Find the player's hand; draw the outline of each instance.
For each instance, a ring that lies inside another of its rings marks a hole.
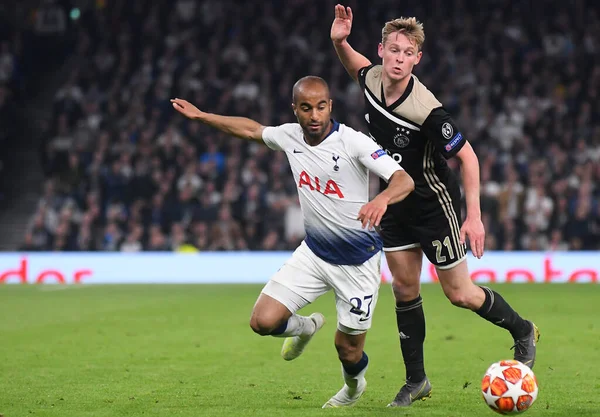
[[[464,245],[468,237],[473,255],[479,259],[483,256],[484,252],[485,232],[484,226],[480,218],[471,218],[467,217],[460,231],[460,243]]]
[[[352,24],[353,16],[352,11],[350,7],[345,7],[339,4],[335,5],[335,18],[332,25],[330,34],[331,38],[334,43],[338,43],[342,42],[350,35]]]
[[[174,108],[179,112],[185,116],[191,119],[195,119],[199,117],[202,113],[197,107],[185,100],[177,98],[170,100]]]
[[[361,221],[363,230],[368,226],[368,230],[380,225],[380,223],[382,218],[386,211],[388,206],[387,202],[380,198],[375,198],[366,204],[360,209],[359,214],[357,219]]]

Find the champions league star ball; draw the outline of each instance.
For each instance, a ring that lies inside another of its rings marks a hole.
[[[491,409],[501,414],[508,415],[521,413],[529,409],[536,399],[538,394],[538,386],[536,378],[533,372],[529,367],[518,361],[514,360],[505,360],[493,364],[488,368],[483,378],[481,387],[484,400]]]

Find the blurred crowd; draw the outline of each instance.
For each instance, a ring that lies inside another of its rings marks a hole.
[[[250,117],[266,125],[295,121],[290,108],[292,86],[297,78],[311,73],[327,79],[333,93],[335,119],[365,131],[362,94],[340,65],[329,39],[334,2],[302,0],[267,1],[203,0],[120,1],[96,2],[96,8],[83,13],[73,29],[77,40],[68,81],[55,93],[54,118],[45,135],[41,159],[47,180],[22,249],[63,251],[290,250],[300,242],[304,234],[295,185],[284,154],[228,136],[184,118],[171,108],[169,97],[184,97],[206,111]],[[383,22],[402,15],[415,15],[425,24],[426,36],[423,59],[414,72],[450,111],[480,157],[483,219],[487,233],[486,249],[511,250],[600,250],[600,23],[598,9],[591,1],[546,2],[544,8],[534,9],[530,1],[490,0],[485,8],[470,0],[365,3],[356,0],[348,2],[355,12],[351,44],[375,62]]]
[[[15,181],[15,176],[23,175],[23,167],[18,165],[19,158],[15,158],[15,153],[25,149],[32,136],[32,127],[40,123],[40,118],[32,115],[31,110],[37,103],[39,96],[47,87],[48,78],[63,61],[71,45],[71,41],[66,34],[69,24],[66,11],[62,4],[69,0],[21,0],[17,2],[0,2],[0,199],[1,207],[6,207],[13,202],[18,181]]]
[[[0,7],[0,43],[0,178],[4,176],[7,158],[10,154],[10,140],[14,135],[17,128],[14,122],[16,114],[15,109],[16,105],[21,97],[23,88],[22,45],[22,40],[20,36],[20,32],[12,25],[8,19],[3,18]],[[0,201],[4,198],[5,186],[4,181],[0,180]]]

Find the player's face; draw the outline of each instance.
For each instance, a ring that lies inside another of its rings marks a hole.
[[[319,141],[325,137],[329,132],[331,112],[332,108],[332,101],[324,88],[317,87],[310,89],[306,89],[297,95],[296,102],[291,105],[299,123],[307,139],[314,141]]]
[[[409,40],[404,34],[397,32],[389,35],[385,44],[379,44],[378,52],[380,58],[382,58],[383,71],[387,77],[394,81],[399,81],[405,78],[411,74],[414,66],[418,64],[421,58],[422,54],[414,43]]]

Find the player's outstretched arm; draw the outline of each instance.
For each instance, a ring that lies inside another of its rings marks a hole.
[[[351,77],[358,82],[358,71],[362,68],[371,65],[371,62],[364,56],[352,48],[348,42],[347,39],[351,31],[353,16],[351,8],[337,4],[335,7],[335,17],[331,29],[330,36],[337,54],[340,60]]]
[[[371,228],[380,224],[381,220],[387,209],[387,206],[399,202],[403,200],[414,190],[415,186],[414,182],[411,176],[403,170],[397,170],[392,175],[389,180],[387,188],[380,193],[368,203],[363,206],[359,212],[358,220],[360,220],[363,228],[367,227]]]
[[[263,142],[262,135],[264,126],[253,120],[247,118],[241,117],[225,116],[203,112],[194,105],[183,99],[176,98],[171,100],[173,107],[179,112],[185,116],[193,120],[197,120],[201,122],[224,132],[243,139],[247,139],[259,141]]]

